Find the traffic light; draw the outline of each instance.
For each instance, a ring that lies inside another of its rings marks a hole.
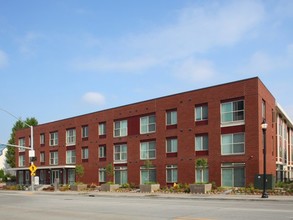
[[[31,162],[37,161],[37,157],[31,157]]]

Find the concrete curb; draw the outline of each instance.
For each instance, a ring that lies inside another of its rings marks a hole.
[[[208,194],[192,194],[160,193],[154,192],[156,193],[150,193],[128,192],[110,192],[90,191],[86,192],[66,191],[63,192],[59,191],[52,192],[40,191],[33,191],[35,192],[27,191],[18,191],[0,190],[0,194],[3,193],[19,194],[38,195],[67,196],[77,196],[100,197],[118,197],[131,198],[154,199],[158,198],[163,199],[177,199],[184,200],[182,199],[191,200],[228,200],[237,201],[241,200],[252,201],[263,201],[288,202],[293,203],[293,196],[278,196],[270,195],[269,198],[261,198],[261,195],[234,195],[218,194],[214,195]]]

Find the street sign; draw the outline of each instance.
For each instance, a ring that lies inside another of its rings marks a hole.
[[[29,168],[30,172],[31,170],[31,175],[34,176],[35,176],[35,171],[36,173],[37,168],[33,163]]]

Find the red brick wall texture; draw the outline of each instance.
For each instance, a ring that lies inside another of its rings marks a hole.
[[[140,142],[148,140],[156,140],[156,159],[152,160],[152,164],[157,168],[157,181],[162,185],[166,185],[166,165],[178,165],[178,183],[195,183],[195,159],[204,157],[208,159],[209,177],[210,182],[215,182],[217,186],[221,186],[221,163],[245,163],[245,181],[246,185],[254,182],[254,176],[263,172],[263,145],[261,125],[262,121],[262,101],[266,102],[266,119],[268,124],[267,135],[267,173],[275,175],[276,169],[275,159],[276,151],[274,146],[275,138],[275,124],[273,115],[275,111],[275,99],[260,80],[258,77],[248,79],[168,96],[105,110],[39,125],[34,128],[34,146],[38,159],[35,163],[38,168],[37,176],[42,166],[49,166],[49,152],[55,150],[59,152],[59,165],[66,165],[66,130],[70,128],[76,128],[76,145],[70,148],[76,149],[76,164],[84,165],[85,173],[81,180],[87,183],[99,184],[98,169],[104,167],[108,164],[113,162],[113,145],[119,143],[127,143],[127,162],[128,182],[138,185],[140,181],[140,166],[144,166],[144,160],[140,160]],[[237,100],[243,98],[245,105],[245,125],[221,127],[221,103],[230,100]],[[221,155],[221,134],[245,132],[245,153],[240,155],[231,155],[225,156]],[[156,133],[140,134],[140,116],[156,114]],[[113,138],[113,122],[125,118],[128,122],[128,133],[127,137]],[[195,123],[195,107],[203,103],[208,104],[208,120],[205,124]],[[196,134],[208,134],[209,144],[207,152],[195,152],[195,138]],[[178,152],[168,156],[166,152],[166,141],[167,137],[178,137]],[[166,127],[166,110],[177,109],[177,126]],[[58,131],[59,137],[59,146],[49,147],[49,132]],[[106,159],[102,162],[98,157],[98,149],[99,145],[106,145]],[[16,132],[16,139],[25,137],[28,146],[29,128]],[[106,122],[106,136],[101,138],[98,134],[98,126],[100,122]],[[89,147],[89,157],[87,161],[81,161],[81,147]],[[85,125],[89,126],[89,137],[84,141],[81,136],[81,128]],[[40,165],[39,155],[41,151],[45,153],[45,164]],[[40,136],[43,132],[45,136],[45,145],[40,146]],[[29,166],[28,152],[25,152],[26,158],[26,167]],[[18,162],[18,153],[15,158]]]

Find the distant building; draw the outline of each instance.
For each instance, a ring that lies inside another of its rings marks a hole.
[[[248,79],[172,95],[65,119],[39,125],[34,127],[34,143],[37,159],[35,163],[41,184],[52,184],[55,178],[59,178],[60,183],[71,184],[75,182],[75,167],[79,164],[83,165],[85,173],[81,180],[86,183],[92,183],[101,184],[111,180],[118,184],[131,183],[138,185],[145,182],[158,182],[163,186],[175,183],[214,182],[219,186],[242,187],[254,182],[255,176],[263,173],[263,136],[261,125],[265,118],[268,125],[266,133],[267,165],[267,174],[274,176],[278,181],[293,180],[293,123],[277,103],[275,99],[258,77]],[[17,169],[18,184],[30,184],[30,179],[28,151],[20,149],[16,151]],[[30,146],[30,129],[24,129],[16,132],[17,145]],[[200,158],[206,158],[209,166],[202,171],[195,167],[195,161]],[[114,177],[106,176],[106,168],[111,163],[114,168]],[[146,163],[151,165],[148,170]]]
[[[6,157],[5,155],[7,151],[7,150],[6,146],[5,148],[0,148],[0,169],[3,169],[5,173],[9,172],[6,170],[10,168],[8,164],[6,162]]]

